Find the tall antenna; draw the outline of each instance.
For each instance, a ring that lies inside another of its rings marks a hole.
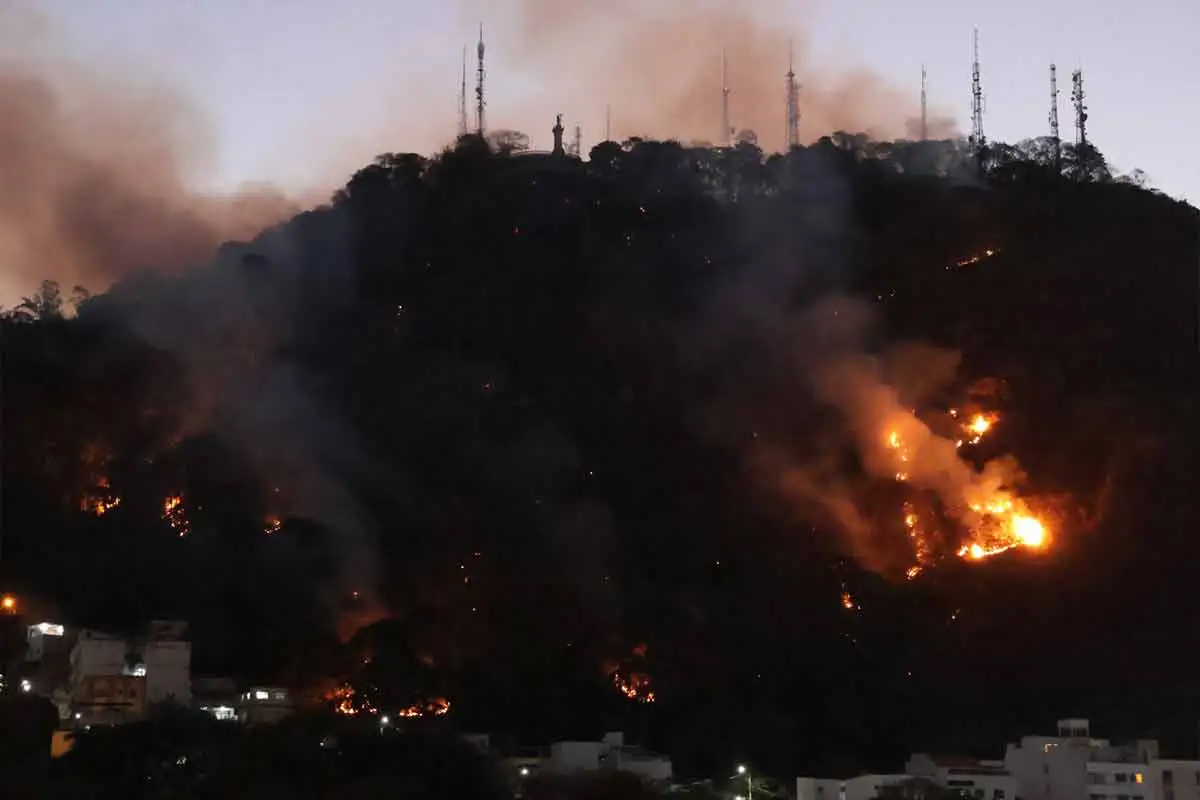
[[[920,114],[920,140],[925,142],[928,138],[927,109],[927,74],[924,62],[921,67],[921,82],[920,101],[921,105]]]
[[[484,61],[485,47],[483,37],[483,26],[481,22],[477,50],[477,80],[475,92],[476,96],[476,132],[481,138],[485,132],[485,110],[484,87],[485,76]]]
[[[1050,135],[1054,151],[1054,162],[1057,168],[1061,161],[1061,143],[1059,123],[1058,104],[1059,95],[1057,87],[1056,64],[1050,63],[1050,104],[1049,119]]]
[[[611,128],[611,105],[606,105],[605,124],[605,141],[612,141]]]
[[[722,123],[723,126],[721,140],[727,148],[732,145],[732,130],[730,122],[729,105],[729,99],[730,91],[728,87],[726,51],[722,49]]]
[[[973,42],[972,87],[972,131],[970,139],[971,144],[977,155],[981,156],[986,145],[986,141],[983,128],[983,95],[980,72],[978,28],[975,28]]]
[[[467,48],[464,46],[462,54],[462,70],[459,101],[459,115],[458,134],[460,138],[467,135],[469,128],[467,108]]]
[[[573,155],[579,159],[581,156],[582,138],[581,125],[575,125],[574,130],[573,144],[572,145]]]
[[[788,71],[786,75],[786,128],[785,137],[786,147],[788,151],[800,145],[799,134],[799,120],[800,116],[799,101],[799,86],[794,72],[793,59],[793,50],[791,42],[789,42],[789,54]]]
[[[1083,82],[1082,69],[1077,69],[1073,72],[1072,79],[1073,84],[1072,99],[1075,111],[1076,144],[1080,146],[1088,144],[1086,129],[1086,125],[1088,118]]]

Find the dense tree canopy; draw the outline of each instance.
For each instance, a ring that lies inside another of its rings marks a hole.
[[[389,153],[358,172],[328,204],[216,254],[214,262],[176,275],[134,275],[95,297],[48,284],[4,319],[4,581],[50,613],[79,624],[118,627],[169,614],[191,621],[198,671],[309,687],[358,676],[397,709],[415,692],[445,694],[456,725],[532,742],[593,735],[617,725],[674,754],[683,773],[750,757],[781,770],[816,769],[850,752],[879,764],[949,734],[942,723],[979,701],[995,721],[981,742],[1053,718],[1031,687],[1087,693],[1130,682],[1185,683],[1188,671],[1159,659],[1131,664],[1111,655],[1153,648],[1165,631],[1128,622],[1200,609],[1168,588],[1196,556],[1195,422],[1197,210],[1144,188],[1142,176],[1114,179],[1096,150],[1066,146],[1059,164],[1045,140],[990,149],[984,176],[958,142],[881,142],[842,133],[769,158],[747,140],[729,151],[650,141],[598,144],[585,162],[467,139],[435,158]],[[859,298],[873,317],[868,347],[919,340],[962,352],[949,394],[989,385],[1007,420],[989,447],[1017,455],[1038,493],[1069,498],[1049,558],[1010,557],[972,567],[950,560],[926,580],[906,582],[863,569],[828,513],[789,501],[754,466],[755,440],[807,459],[837,427],[797,372],[820,339],[798,340],[790,321],[832,293]],[[657,702],[630,701],[615,689],[612,664],[635,653]],[[378,656],[415,685],[382,688],[362,660]],[[332,656],[335,642],[380,617],[392,618]],[[851,614],[838,599],[849,586],[859,605]]]

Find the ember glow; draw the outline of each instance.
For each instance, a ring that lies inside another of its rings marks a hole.
[[[445,716],[449,712],[451,705],[447,699],[439,697],[426,702],[414,704],[397,712],[397,716],[410,719],[415,718]]]
[[[98,516],[102,516],[120,505],[121,497],[111,494],[111,487],[107,478],[102,478],[98,481],[94,491],[84,495],[80,503],[80,510]]]
[[[612,678],[614,685],[626,698],[639,703],[650,704],[655,702],[656,697],[654,692],[651,688],[650,678],[646,673],[634,672],[625,673],[619,670],[613,673]]]
[[[942,489],[943,500],[966,531],[956,551],[958,557],[972,561],[978,561],[1014,549],[1040,550],[1047,546],[1048,537],[1045,525],[1033,512],[1025,501],[964,462],[960,466],[971,480],[953,487],[958,496],[946,496],[947,490]],[[896,471],[895,479],[900,482],[908,482],[913,453],[901,430],[911,431],[916,443],[934,447],[939,440],[915,416],[884,432],[884,443],[891,452]],[[936,530],[925,526],[933,520],[925,520],[912,503],[905,503],[902,511],[904,525],[911,543],[915,563],[906,569],[906,577],[912,580],[935,561],[934,537]],[[956,448],[979,443],[999,421],[999,415],[992,413],[961,414],[957,409],[950,409],[949,416],[959,422],[961,438],[954,443]]]
[[[264,522],[264,533],[267,535],[271,535],[277,533],[281,530],[283,523],[281,519],[277,517],[268,517]]]
[[[173,495],[166,498],[163,503],[162,519],[167,522],[181,537],[187,536],[190,531],[190,524],[186,516],[182,496]]]
[[[369,700],[348,683],[345,683],[325,695],[325,700],[330,703],[335,713],[347,716],[356,716],[360,713],[370,715],[378,713]]]
[[[643,643],[633,647],[631,657],[621,662],[610,662],[605,666],[605,670],[617,690],[629,700],[640,703],[650,704],[655,702],[656,696],[652,689],[650,675],[644,670],[643,663],[648,647]]]
[[[987,258],[989,258],[997,254],[1000,251],[997,249],[989,248],[977,253],[966,257],[956,262],[951,266],[946,267],[947,270],[964,267],[976,264]]]
[[[850,592],[843,590],[841,597],[841,603],[843,608],[847,610],[855,610],[857,607],[853,597]]]

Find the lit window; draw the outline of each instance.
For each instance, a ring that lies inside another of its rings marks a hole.
[[[1140,772],[1134,774],[1134,779],[1135,783],[1140,784],[1144,783],[1144,774]]]
[[[260,690],[256,690],[254,693],[254,700],[267,700],[269,697],[269,693],[265,691]]]

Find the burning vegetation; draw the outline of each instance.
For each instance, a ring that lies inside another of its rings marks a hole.
[[[182,496],[178,495],[171,495],[164,499],[162,517],[181,538],[190,534],[190,523],[187,517]]]
[[[1040,550],[1046,546],[1048,539],[1045,525],[1031,510],[1026,501],[1018,496],[986,464],[983,472],[977,472],[968,464],[956,458],[959,466],[969,478],[942,498],[948,514],[958,518],[964,533],[955,551],[957,557],[977,561],[1017,548]],[[884,438],[886,446],[892,453],[895,465],[894,479],[902,483],[910,481],[909,464],[920,455],[913,453],[900,429],[906,425],[916,433],[911,438],[933,448],[944,440],[933,435],[914,415],[897,427],[887,431]],[[911,501],[903,505],[903,519],[912,547],[915,563],[906,569],[906,578],[913,579],[936,559],[935,534]],[[975,413],[964,417],[957,409],[949,409],[948,416],[957,423],[959,437],[954,442],[955,450],[979,444],[1000,420],[996,413]]]
[[[616,689],[626,698],[637,703],[650,704],[655,702],[656,695],[653,689],[650,676],[644,665],[647,648],[646,644],[639,644],[633,648],[630,656],[620,661],[611,662],[606,665],[605,670]]]

